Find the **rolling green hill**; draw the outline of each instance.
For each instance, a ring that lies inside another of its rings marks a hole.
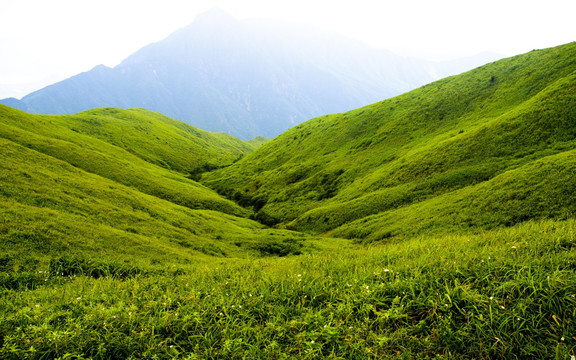
[[[66,116],[31,115],[0,105],[0,359],[286,359],[290,358],[427,359],[570,359],[576,355],[576,217],[576,43],[506,59],[355,111],[313,119],[269,141],[261,137],[247,143],[224,134],[211,134],[146,110],[97,109]],[[356,244],[344,238],[361,239],[369,245]]]
[[[262,222],[314,233],[328,233],[338,236],[375,240],[401,235],[477,230],[511,225],[530,219],[549,217],[561,218],[575,214],[576,193],[569,190],[574,185],[576,158],[576,42],[559,47],[535,51],[489,64],[463,74],[438,81],[400,96],[349,112],[316,118],[291,129],[232,166],[207,174],[203,182],[242,205],[253,208]]]
[[[15,266],[35,266],[60,255],[97,259],[120,259],[149,266],[169,259],[171,263],[187,263],[205,254],[219,256],[266,252],[300,252],[303,236],[290,232],[264,230],[264,226],[245,218],[251,213],[189,178],[202,171],[228,165],[252,150],[265,140],[259,138],[253,145],[224,134],[212,134],[145,110],[98,109],[74,115],[58,116],[31,115],[5,106],[0,106],[0,231],[0,247],[5,261]]]
[[[2,106],[0,110],[0,137],[66,162],[87,172],[95,174],[154,196],[191,208],[211,209],[238,215],[248,215],[247,211],[222,198],[210,190],[184,176],[210,168],[228,165],[251,150],[252,146],[231,137],[214,135],[144,110],[125,110],[103,109],[67,116],[48,116],[32,115]]]

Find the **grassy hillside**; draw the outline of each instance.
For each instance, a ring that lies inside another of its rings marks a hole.
[[[345,359],[468,359],[569,359],[576,352],[575,283],[575,221],[528,222],[520,226],[469,236],[423,237],[369,248],[340,246],[339,250],[288,258],[242,259],[213,261],[208,265],[186,267],[187,274],[170,273],[163,276],[109,277],[95,278],[78,274],[61,273],[62,262],[20,282],[30,287],[27,291],[1,290],[0,313],[0,357],[7,359],[73,358],[82,359],[196,359],[317,359],[322,358]]]
[[[225,134],[210,134],[147,110],[97,109],[70,116],[31,115],[0,105],[0,359],[288,359],[292,358],[423,359],[566,359],[576,357],[576,236],[574,179],[576,170],[576,43],[507,59],[358,110],[314,119],[272,140],[258,138],[246,143]],[[345,238],[362,239],[367,245],[355,244]],[[236,201],[223,199],[212,187]]]
[[[242,216],[246,216],[250,213],[230,201],[223,199],[211,190],[190,179],[205,170],[228,165],[252,150],[253,146],[231,137],[211,134],[151,112],[140,110],[99,109],[75,115],[55,116],[32,115],[0,105],[0,137],[7,140],[66,162],[73,166],[149,194],[190,208],[209,209]]]
[[[559,47],[535,51],[489,64],[463,74],[438,81],[406,94],[347,113],[330,115],[311,120],[284,133],[234,165],[205,175],[204,183],[244,206],[253,208],[261,221],[303,231],[374,240],[399,235],[477,230],[511,225],[530,219],[549,217],[562,218],[575,214],[576,193],[567,190],[573,186],[576,142],[576,42]]]
[[[145,268],[170,261],[171,267],[197,261],[205,255],[215,256],[278,255],[301,252],[308,247],[305,236],[288,231],[266,230],[262,224],[243,218],[250,212],[188,178],[191,170],[225,166],[255,147],[223,134],[211,134],[144,110],[101,109],[71,116],[48,116],[32,115],[0,106],[0,248],[2,255],[0,262],[5,269],[33,269],[61,256],[131,264]]]

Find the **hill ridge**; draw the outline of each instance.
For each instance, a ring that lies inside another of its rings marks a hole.
[[[331,231],[352,221],[359,221],[365,216],[379,214],[385,219],[387,212],[400,207],[408,207],[437,196],[488,181],[505,172],[552,154],[571,150],[575,145],[576,131],[571,121],[576,115],[574,102],[570,94],[574,89],[576,42],[558,47],[536,51],[488,64],[460,75],[449,77],[396,97],[345,113],[323,116],[294,127],[233,166],[205,175],[204,182],[226,196],[254,209],[258,217],[268,223],[303,231],[321,232]],[[567,209],[571,209],[566,199],[554,198]],[[390,235],[402,235],[403,230]],[[534,213],[527,218],[539,217]]]

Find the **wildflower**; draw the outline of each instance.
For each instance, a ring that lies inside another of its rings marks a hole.
[[[502,304],[500,307],[501,309],[505,309],[505,308]]]
[[[516,246],[511,246],[512,249],[516,249]]]
[[[316,342],[313,340],[312,339],[310,343],[313,344]]]
[[[301,274],[297,274],[297,277],[301,277],[302,275]]]
[[[36,304],[35,307],[38,308],[41,306],[38,304]]]
[[[561,340],[562,341],[566,340],[565,339],[562,335]]]
[[[491,302],[493,300],[493,296],[490,296],[489,300],[490,299]]]
[[[387,269],[384,269],[384,272],[389,272],[391,270]]]
[[[366,289],[369,289],[369,286],[366,286]]]
[[[77,297],[76,300],[81,300],[81,297]]]

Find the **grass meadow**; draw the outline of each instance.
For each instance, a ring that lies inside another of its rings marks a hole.
[[[576,235],[576,221],[547,221],[527,223],[509,228],[474,234],[404,239],[368,246],[336,239],[322,250],[284,257],[207,258],[186,266],[162,270],[89,260],[54,258],[46,268],[36,271],[3,273],[0,285],[0,358],[7,359],[314,359],[373,359],[394,358],[491,359],[500,358],[569,359],[576,354]]]

